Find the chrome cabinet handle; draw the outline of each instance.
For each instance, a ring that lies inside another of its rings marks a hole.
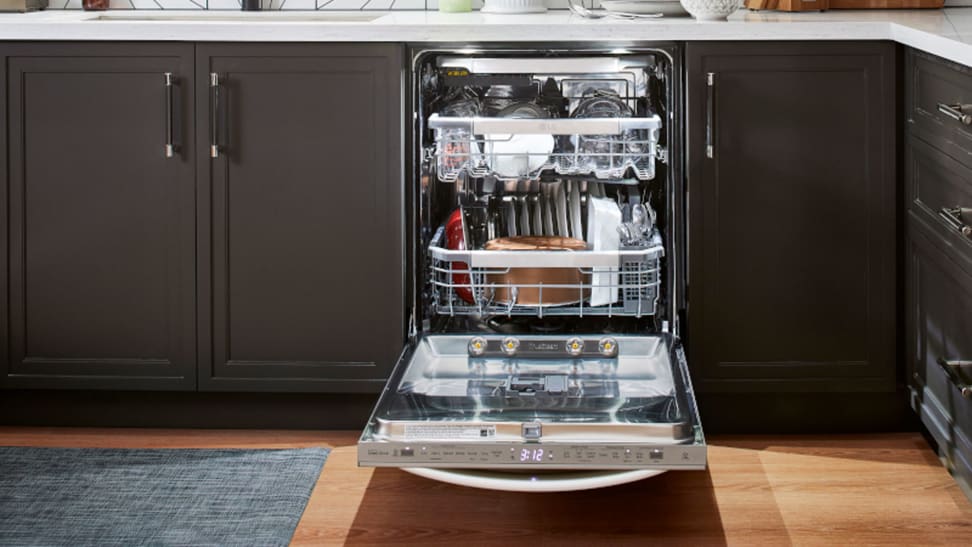
[[[953,207],[955,208],[942,207],[939,212],[939,217],[947,223],[951,227],[967,238],[972,238],[972,226],[964,222],[963,217],[972,218],[972,208]]]
[[[210,158],[218,158],[220,155],[220,148],[218,143],[219,131],[219,103],[220,96],[219,89],[220,85],[219,80],[219,75],[213,71],[210,75],[211,109],[211,135]]]
[[[715,72],[706,72],[706,135],[705,137],[706,157],[710,159],[714,158],[714,96]]]
[[[960,104],[950,105],[942,103],[938,103],[937,108],[939,112],[965,125],[972,125],[972,115],[966,114],[962,111],[967,107],[972,108],[972,105],[966,105]]]
[[[172,72],[164,72],[164,79],[165,103],[165,133],[164,158],[173,158],[175,154],[175,147],[173,139],[173,86],[174,80]]]
[[[947,360],[943,357],[939,357],[936,361],[943,370],[951,383],[953,383],[960,392],[963,398],[972,399],[972,387],[960,377],[958,372],[955,369],[962,366],[972,366],[972,361],[955,360],[951,361]]]

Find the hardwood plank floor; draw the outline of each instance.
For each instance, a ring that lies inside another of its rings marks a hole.
[[[849,436],[718,437],[710,440],[709,469],[703,472],[671,472],[637,483],[592,492],[553,494],[514,494],[463,488],[425,480],[394,469],[363,469],[356,466],[355,444],[358,432],[0,428],[0,445],[95,447],[221,447],[264,448],[326,446],[333,449],[294,537],[294,545],[368,544],[529,545],[609,545],[658,543],[680,545],[972,545],[972,507],[920,435],[911,433]]]

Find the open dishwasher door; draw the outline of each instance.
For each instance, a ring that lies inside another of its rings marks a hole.
[[[411,201],[411,339],[381,396],[358,444],[360,466],[397,467],[438,480],[476,487],[525,491],[578,490],[628,482],[670,470],[705,469],[706,447],[687,366],[678,334],[685,311],[684,185],[680,53],[676,43],[641,47],[549,48],[498,46],[413,51],[412,90],[414,113]]]
[[[428,335],[407,350],[378,403],[358,444],[359,465],[401,467],[432,478],[465,485],[512,490],[539,491],[593,488],[644,478],[665,470],[706,468],[706,446],[682,349],[670,336],[576,336]]]

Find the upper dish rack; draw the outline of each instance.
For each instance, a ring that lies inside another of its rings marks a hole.
[[[647,117],[605,118],[538,118],[447,117],[432,113],[428,120],[428,127],[434,131],[435,143],[434,154],[438,179],[443,182],[455,182],[462,171],[473,177],[493,176],[499,180],[537,180],[544,171],[551,171],[560,175],[589,175],[602,180],[621,179],[630,171],[640,180],[654,179],[661,119],[657,114]]]

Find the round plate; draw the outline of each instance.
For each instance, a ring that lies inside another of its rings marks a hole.
[[[595,489],[624,484],[652,477],[665,472],[661,470],[599,471],[571,471],[540,473],[512,473],[508,472],[456,469],[401,468],[405,471],[421,477],[461,486],[493,490],[534,493],[551,492],[562,492]]]
[[[678,0],[601,0],[600,4],[605,10],[625,13],[646,14],[655,14],[660,13],[666,16],[689,16],[688,12],[684,9]]]

